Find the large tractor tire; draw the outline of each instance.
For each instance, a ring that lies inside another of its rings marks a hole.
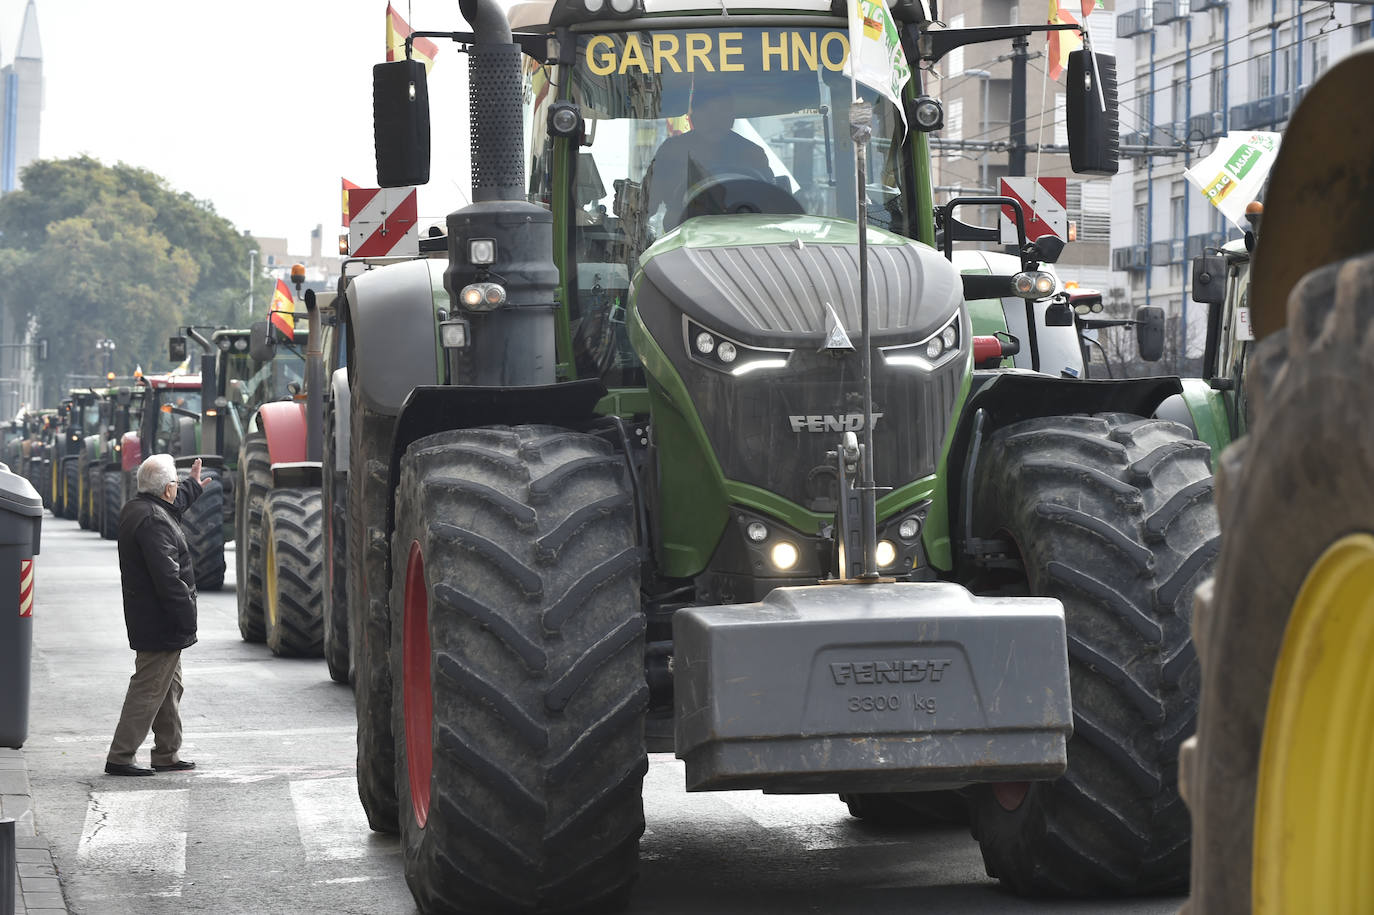
[[[34,475],[34,485],[41,498],[44,508],[53,509],[53,503],[51,485],[51,463],[45,458],[39,457],[32,460],[32,471]]]
[[[1363,420],[1374,393],[1374,255],[1364,255],[1311,272],[1297,284],[1288,302],[1288,325],[1259,343],[1246,381],[1252,410],[1249,434],[1222,453],[1217,496],[1225,536],[1214,579],[1199,589],[1194,629],[1204,677],[1198,730],[1181,755],[1182,782],[1194,821],[1192,896],[1184,910],[1191,915],[1238,912],[1374,912],[1368,853],[1374,845],[1374,795],[1367,772],[1374,726],[1374,679],[1368,674],[1374,643],[1374,430]]]
[[[251,433],[244,438],[239,463],[242,474],[235,489],[235,496],[238,502],[235,514],[236,526],[236,558],[238,623],[242,640],[250,642],[264,642],[266,637],[263,562],[264,551],[262,535],[267,493],[271,488],[270,458],[266,441],[262,433]]]
[[[80,459],[78,466],[78,473],[81,483],[78,505],[77,519],[80,530],[95,530],[95,523],[92,510],[94,485],[93,474],[98,472],[98,468]]]
[[[100,533],[102,538],[108,540],[117,540],[119,520],[124,502],[122,490],[122,476],[119,470],[104,470],[102,474],[101,493],[102,507],[100,523]]]
[[[223,488],[217,476],[206,474],[202,476],[202,493],[182,514],[181,526],[191,551],[197,590],[202,591],[217,591],[222,588],[226,570],[222,520]]]
[[[62,458],[61,466],[62,474],[61,481],[62,485],[60,503],[61,510],[60,516],[69,520],[76,520],[78,511],[80,491],[80,478],[78,457],[72,456]]]
[[[278,488],[268,493],[264,515],[264,567],[266,610],[266,643],[273,654],[280,656],[321,657],[323,634],[323,527],[321,493],[317,488]]]
[[[383,832],[398,833],[395,749],[391,718],[392,684],[389,649],[391,632],[388,585],[390,547],[384,533],[389,499],[389,461],[394,419],[368,409],[356,389],[352,395],[347,554],[350,558],[347,593],[349,645],[354,676],[354,700],[357,723],[357,774],[359,797],[372,829]]]
[[[392,703],[406,878],[421,911],[452,913],[610,911],[624,904],[637,870],[638,840],[644,828],[641,788],[648,761],[642,736],[648,695],[643,669],[645,623],[639,604],[639,566],[632,499],[622,458],[600,439],[546,426],[445,432],[413,442],[402,463],[392,550],[392,670],[399,672]]]
[[[338,464],[335,445],[335,411],[331,410],[326,413],[324,436],[322,482],[323,491],[326,579],[324,591],[323,650],[331,680],[341,683],[349,683],[351,679],[348,622],[347,587],[347,474],[335,470]]]
[[[1195,728],[1199,673],[1190,633],[1193,590],[1211,571],[1219,539],[1208,448],[1174,422],[1116,415],[1036,418],[1007,426],[989,435],[974,481],[974,526],[977,536],[1006,541],[1020,558],[1029,595],[1054,597],[1064,602],[1074,723],[1066,774],[1055,781],[979,786],[971,790],[971,819],[987,871],[1017,893],[1028,895],[1125,895],[1181,892],[1187,888],[1190,822],[1177,788],[1177,749]]]

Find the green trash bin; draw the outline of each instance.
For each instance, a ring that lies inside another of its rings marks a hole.
[[[29,482],[0,463],[0,747],[20,748],[27,738],[31,672],[32,630],[34,599],[34,557],[39,551],[43,507],[41,497]]]

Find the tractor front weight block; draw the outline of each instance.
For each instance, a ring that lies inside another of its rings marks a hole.
[[[906,792],[976,783],[1050,779],[1063,774],[1072,722],[1063,608],[1054,598],[977,598],[959,585],[945,583],[864,584],[779,588],[758,603],[681,609],[674,616],[675,748],[686,765],[687,790],[760,789],[782,793]]]

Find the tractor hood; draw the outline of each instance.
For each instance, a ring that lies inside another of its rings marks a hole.
[[[819,341],[826,330],[827,304],[831,306],[857,347],[860,326],[857,224],[851,221],[811,216],[732,215],[696,218],[688,221],[645,253],[640,283],[647,284],[691,318],[747,344],[765,347],[800,346]],[[868,238],[870,324],[875,347],[920,340],[941,329],[962,302],[962,286],[956,269],[934,249],[871,226]]]

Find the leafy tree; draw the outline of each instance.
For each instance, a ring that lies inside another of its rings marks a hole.
[[[98,375],[105,367],[94,342],[105,336],[117,342],[111,367],[125,376],[138,364],[148,371],[167,369],[166,340],[181,323],[217,324],[232,316],[247,294],[243,286],[249,251],[258,245],[216,212],[210,203],[171,189],[163,178],[123,162],[111,168],[88,156],[62,160],[36,160],[23,171],[23,189],[0,197],[0,303],[9,310],[14,327],[35,326],[37,334],[49,339],[49,360],[39,366],[49,401],[55,401],[67,374]],[[262,279],[256,294],[269,293],[270,283]]]

